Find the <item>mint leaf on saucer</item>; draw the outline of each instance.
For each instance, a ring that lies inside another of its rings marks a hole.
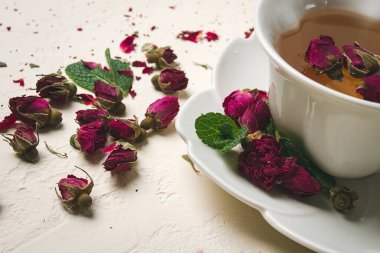
[[[247,135],[248,131],[246,127],[239,128],[234,121],[230,118],[222,114],[210,112],[211,113],[204,114],[198,117],[195,122],[195,127],[197,136],[201,139],[202,142],[211,147],[224,152],[229,150],[238,145],[243,138]]]

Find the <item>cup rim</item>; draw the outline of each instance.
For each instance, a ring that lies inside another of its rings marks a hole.
[[[340,92],[325,86],[307,77],[300,72],[294,68],[284,60],[274,48],[272,44],[265,38],[263,29],[261,29],[262,25],[261,19],[263,20],[262,16],[265,15],[262,10],[264,5],[265,0],[259,0],[256,11],[255,16],[255,33],[260,44],[269,57],[271,59],[289,74],[290,77],[303,84],[322,93],[327,94],[331,96],[336,99],[363,107],[380,110],[380,103],[369,101],[362,99],[357,98]]]

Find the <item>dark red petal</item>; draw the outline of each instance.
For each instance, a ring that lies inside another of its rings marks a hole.
[[[139,76],[137,76],[135,77],[137,81],[141,80],[141,77]]]
[[[144,67],[143,71],[141,72],[144,74],[148,74],[148,75],[152,74],[154,69],[151,67]]]
[[[96,100],[92,95],[88,94],[77,94],[76,96],[80,98],[85,105],[92,105]]]
[[[17,80],[13,80],[13,83],[17,83],[21,86],[19,87],[24,87],[25,85],[24,79],[19,79]]]
[[[3,121],[0,122],[0,132],[5,132],[10,128],[14,126],[17,120],[16,116],[13,113],[9,115],[4,118]]]
[[[212,32],[207,32],[206,35],[206,37],[205,37],[207,41],[214,41],[219,39],[219,37],[216,33]]]
[[[91,70],[99,67],[100,69],[101,65],[100,64],[93,62],[87,61],[83,61],[82,59],[83,64],[89,69]]]
[[[129,94],[130,94],[133,99],[137,94],[132,88],[131,86],[129,89]]]
[[[202,39],[201,35],[202,33],[202,31],[200,30],[198,31],[182,31],[179,35],[178,33],[177,38],[179,38],[183,40],[190,41],[196,43]]]
[[[122,70],[117,72],[121,75],[124,75],[129,77],[133,77],[133,71],[131,70]]]
[[[111,144],[102,149],[102,152],[106,154],[112,152],[114,149],[116,145],[116,142],[112,142]]]
[[[104,66],[103,69],[104,71],[109,72],[109,68],[106,66]]]
[[[147,66],[146,62],[140,61],[133,61],[132,64],[133,67],[147,67]]]
[[[134,44],[134,39],[138,36],[135,34],[128,36],[120,43],[120,48],[123,52],[127,54],[132,52],[133,51],[134,51],[136,44]]]
[[[245,32],[245,38],[249,38],[253,32],[254,30],[253,26],[252,28],[249,28],[249,30]]]
[[[79,27],[78,26],[77,31],[81,32],[82,30],[83,32],[83,28]]]

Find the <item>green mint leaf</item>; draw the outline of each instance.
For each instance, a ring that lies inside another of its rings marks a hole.
[[[0,68],[8,67],[6,66],[8,65],[4,62],[0,62]]]
[[[234,121],[230,118],[220,113],[216,113],[210,112],[211,113],[204,114],[198,117],[195,122],[195,127],[197,136],[201,139],[202,142],[211,147],[224,152],[229,150],[238,145],[243,138],[247,135],[248,131],[246,127],[239,128]]]
[[[119,71],[130,70],[130,65],[128,62],[124,62],[120,60],[116,59],[112,59],[110,55],[110,50],[106,49],[105,55],[109,69],[110,77],[112,81],[112,83],[121,88],[125,94],[128,94],[133,82],[133,77],[128,76],[119,74]]]
[[[275,126],[272,118],[270,118],[270,120],[266,127],[263,131],[264,133],[272,135],[275,135],[276,129],[276,127]]]
[[[39,68],[40,66],[36,64],[32,63],[29,64],[30,68],[34,69],[32,68]]]

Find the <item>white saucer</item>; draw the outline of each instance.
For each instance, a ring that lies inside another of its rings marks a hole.
[[[176,129],[188,146],[188,152],[191,159],[215,182],[233,196],[247,204],[259,210],[270,225],[285,235],[303,245],[319,252],[369,253],[380,252],[380,176],[360,180],[340,181],[340,184],[345,185],[357,191],[360,197],[356,209],[346,214],[342,214],[335,211],[327,197],[321,194],[306,198],[296,198],[280,193],[263,191],[240,176],[235,169],[238,152],[233,151],[223,154],[210,148],[201,142],[196,135],[194,125],[195,119],[203,113],[212,112],[222,112],[222,104],[224,97],[236,89],[251,88],[268,89],[268,59],[253,35],[249,40],[240,38],[236,39],[229,44],[222,54],[215,70],[213,88],[192,96],[181,109],[176,122]]]

